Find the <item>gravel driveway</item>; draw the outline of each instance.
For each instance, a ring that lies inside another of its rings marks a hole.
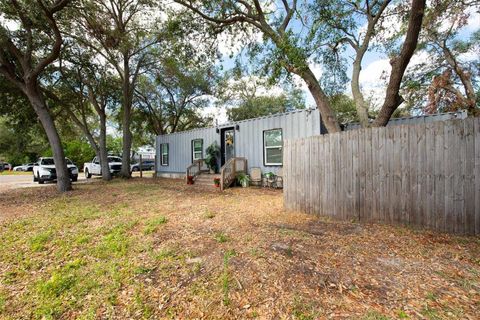
[[[33,182],[33,175],[17,175],[11,174],[13,175],[0,175],[0,191],[10,190],[22,188],[33,187],[39,187],[46,186],[56,183],[54,182],[47,182],[43,185],[38,184],[37,182]],[[83,174],[79,174],[79,182],[87,182]]]

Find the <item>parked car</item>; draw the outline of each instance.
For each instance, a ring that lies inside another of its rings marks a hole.
[[[2,164],[3,170],[4,170],[8,171],[12,169],[12,165],[8,163],[4,163]]]
[[[144,160],[143,159],[141,169],[142,167],[142,171],[154,170],[155,165],[155,161],[153,160]],[[131,165],[131,171],[140,171],[140,163],[136,163]]]
[[[86,178],[91,178],[92,175],[101,175],[101,166],[99,158],[95,156],[91,163],[85,163],[84,166],[84,173]],[[120,157],[112,156],[108,156],[109,167],[110,169],[111,174],[118,174],[121,170],[122,164],[122,160]]]
[[[54,159],[51,157],[41,157],[38,161],[33,167],[33,181],[42,184],[46,181],[53,181],[57,179],[56,171],[55,166]],[[78,177],[78,169],[69,158],[65,158],[66,160],[70,178],[73,182],[77,181]]]
[[[29,171],[33,171],[34,163],[27,163],[29,164],[25,164],[18,166],[14,167],[13,170],[14,171],[25,171],[25,172]]]

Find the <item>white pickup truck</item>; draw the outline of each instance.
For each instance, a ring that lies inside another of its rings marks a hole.
[[[89,163],[85,163],[84,166],[84,172],[86,179],[91,178],[92,175],[101,175],[101,165],[98,157],[94,157],[94,159]],[[114,175],[119,173],[121,169],[122,165],[122,159],[119,157],[112,156],[108,156],[108,160],[109,164],[110,172]]]

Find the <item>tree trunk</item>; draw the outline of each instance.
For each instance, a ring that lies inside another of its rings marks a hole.
[[[446,44],[441,46],[445,56],[447,62],[453,69],[460,79],[464,88],[467,99],[468,107],[470,113],[474,113],[475,109],[476,100],[476,96],[471,79],[470,73],[464,70],[458,63],[454,56],[446,45]]]
[[[363,58],[363,53],[358,53],[357,51],[357,56],[353,64],[351,87],[352,92],[358,117],[361,125],[365,128],[365,127],[369,127],[368,111],[365,105],[364,97],[360,89],[359,79],[361,68],[361,62]]]
[[[99,148],[95,140],[95,139],[84,123],[78,119],[74,113],[68,108],[66,108],[67,111],[74,122],[84,134],[86,137],[90,145],[94,151],[96,156],[98,157],[99,155]]]
[[[122,152],[122,166],[120,174],[123,178],[131,178],[130,163],[130,158],[132,139],[132,134],[130,128],[131,117],[132,101],[132,94],[133,92],[130,87],[130,67],[128,61],[128,57],[124,55],[124,70],[122,92],[123,98],[122,100],[123,108],[122,131],[123,129]]]
[[[62,144],[53,120],[46,105],[45,101],[36,83],[26,84],[25,92],[37,115],[45,131],[51,147],[55,164],[57,179],[57,190],[60,192],[64,192],[72,190],[72,187]]]
[[[101,166],[102,179],[106,181],[108,181],[112,179],[108,159],[108,155],[106,141],[106,118],[105,114],[100,114],[100,124],[99,147],[99,155]]]
[[[386,126],[393,113],[404,100],[399,94],[400,86],[404,73],[417,46],[418,38],[421,29],[426,2],[426,0],[413,0],[411,8],[406,38],[399,55],[391,60],[392,69],[386,93],[386,97],[379,113],[373,124],[374,127]]]
[[[329,134],[330,133],[341,132],[341,128],[331,107],[329,101],[327,97],[323,91],[318,81],[313,73],[310,68],[306,67],[307,68],[300,71],[293,70],[296,74],[300,76],[306,83],[313,97],[320,112],[322,120]]]

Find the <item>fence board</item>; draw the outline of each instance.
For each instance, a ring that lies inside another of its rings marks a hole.
[[[364,214],[367,221],[373,221],[372,212],[372,203],[373,199],[372,194],[372,180],[367,177],[371,177],[373,172],[372,167],[372,132],[373,131],[369,130],[365,132],[365,165],[366,169],[365,174],[365,210]]]
[[[378,221],[387,223],[407,225],[462,234],[480,234],[480,118],[382,128],[369,128],[328,135],[285,141],[284,146],[285,208],[326,215],[339,219],[357,219],[361,221]]]
[[[475,164],[475,186],[474,184],[475,192],[475,234],[480,234],[480,213],[479,215],[480,209],[480,118],[476,118],[474,121],[474,136],[475,146],[474,150]]]
[[[464,170],[465,174],[464,193],[465,199],[470,199],[475,197],[474,173],[475,167],[475,161],[474,156],[470,157],[468,155],[470,151],[475,149],[474,122],[474,118],[468,118],[464,121],[465,141],[465,148],[464,153],[466,158],[465,161],[465,166]],[[465,201],[465,233],[471,235],[475,234],[475,205],[474,201]]]
[[[426,134],[425,141],[426,145],[425,162],[425,170],[424,168],[425,176],[425,219],[425,227],[430,228],[435,227],[436,220],[434,216],[435,210],[434,182],[434,171],[435,149],[435,137],[433,127],[434,123],[431,122],[426,124]]]
[[[456,217],[456,228],[455,232],[460,234],[464,234],[465,226],[464,197],[465,162],[465,146],[466,142],[464,128],[464,121],[458,120],[454,122],[454,126],[456,141],[455,146],[456,156],[456,160],[454,180],[454,205]]]
[[[454,192],[453,177],[455,169],[455,159],[457,155],[454,154],[455,150],[455,132],[453,126],[453,121],[445,122],[444,133],[445,131],[445,153],[444,157],[445,165],[445,200],[446,232],[455,232],[455,225],[456,219],[454,209]]]
[[[400,166],[401,176],[401,199],[400,206],[401,218],[400,222],[403,224],[408,224],[410,203],[409,199],[410,191],[409,187],[410,185],[410,176],[408,151],[409,142],[408,137],[408,127],[402,124],[401,129],[401,148],[400,152],[401,162]]]
[[[446,231],[446,218],[444,202],[445,196],[445,162],[444,158],[445,150],[444,122],[435,122],[434,128],[435,142],[435,150],[434,171],[435,181],[434,185],[435,193],[435,208],[436,218],[435,230]]]
[[[426,204],[425,200],[426,181],[425,177],[426,155],[426,137],[425,126],[416,126],[417,134],[417,189],[418,213],[418,225],[422,227],[426,225]]]

